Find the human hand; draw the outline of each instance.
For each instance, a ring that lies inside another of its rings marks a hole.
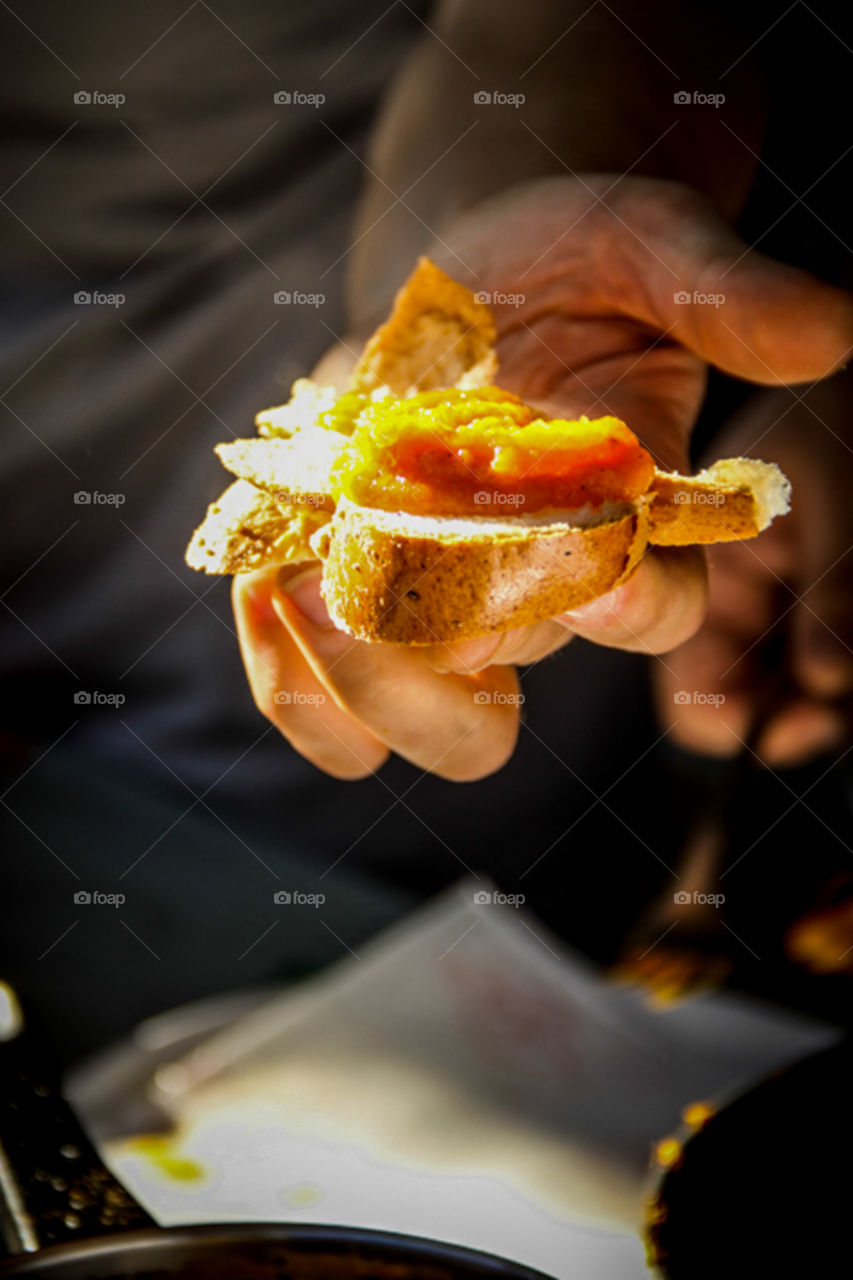
[[[462,219],[445,239],[452,251],[436,252],[437,260],[471,287],[524,302],[493,305],[499,328],[500,383],[555,416],[612,414],[626,421],[664,470],[686,470],[690,434],[703,399],[708,364],[758,384],[813,382],[838,368],[853,346],[853,299],[806,273],[749,251],[703,197],[673,182],[597,175],[589,178],[553,178],[504,194]],[[551,622],[426,654],[441,669],[477,668],[491,661],[530,663],[577,634],[602,645],[652,653],[666,652],[690,637],[701,623],[706,602],[704,554],[694,548],[650,549],[627,584],[562,618],[567,632],[555,637]],[[466,278],[460,259],[478,273]]]
[[[320,569],[297,565],[290,568],[266,570],[234,577],[232,598],[244,664],[256,705],[302,755],[336,778],[357,779],[378,770],[392,750],[423,769],[455,781],[473,780],[501,768],[513,751],[518,731],[519,686],[513,666],[493,666],[481,674],[438,675],[426,662],[421,651],[397,645],[369,644],[355,640],[333,627],[320,594]]]
[[[493,303],[499,330],[500,383],[555,416],[611,414],[624,418],[665,469],[685,469],[689,435],[703,396],[707,362],[757,382],[793,382],[817,379],[835,368],[853,342],[853,305],[846,295],[806,274],[748,252],[702,197],[674,183],[597,176],[588,180],[559,178],[528,184],[470,212],[444,236],[444,267],[475,289],[507,297],[524,295],[521,304]],[[468,780],[494,772],[511,755],[518,729],[519,702],[513,665],[539,660],[578,634],[603,645],[661,653],[692,636],[703,618],[706,595],[704,557],[696,548],[660,548],[646,555],[629,582],[572,614],[483,640],[417,650],[357,642],[329,625],[319,593],[319,572],[264,572],[235,578],[234,604],[247,672],[257,705],[305,756],[337,777],[360,777],[379,767],[391,750],[447,779]],[[276,691],[315,695],[312,701],[275,702]],[[698,299],[723,292],[726,302],[718,307]]]
[[[760,715],[763,727],[754,746],[757,753],[772,767],[796,766],[838,747],[849,733],[849,705],[853,684],[853,513],[849,490],[853,442],[853,376],[846,372],[809,390],[800,400],[790,390],[757,393],[714,444],[714,453],[757,453],[779,465],[792,482],[792,512],[786,519],[776,522],[754,542],[720,544],[709,549],[711,571],[708,614],[702,630],[656,665],[655,680],[659,714],[679,744],[704,755],[735,755]]]

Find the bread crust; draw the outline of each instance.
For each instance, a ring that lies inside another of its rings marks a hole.
[[[681,546],[739,540],[755,537],[765,526],[755,495],[750,488],[724,487],[697,477],[687,477],[676,474],[657,473],[651,489],[649,542],[659,546]]]
[[[358,639],[416,645],[451,643],[509,630],[559,615],[615,588],[632,574],[647,544],[648,524],[647,504],[643,503],[616,519],[581,528],[558,521],[531,526],[508,525],[505,532],[477,534],[471,526],[464,536],[418,534],[402,523],[396,530],[388,521],[376,524],[376,512],[350,504],[339,509],[332,521],[312,541],[323,562],[322,592],[333,622]]]
[[[389,387],[397,397],[403,397],[431,389],[478,387],[494,382],[497,370],[495,322],[490,310],[467,289],[448,276],[427,258],[421,256],[415,269],[397,295],[390,317],[369,339],[352,375],[350,385],[353,390],[369,392],[379,387]]]

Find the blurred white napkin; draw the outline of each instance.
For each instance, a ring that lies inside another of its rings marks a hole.
[[[509,904],[493,885],[467,879],[339,965],[262,1005],[157,1074],[158,1099],[180,1126],[176,1149],[205,1172],[199,1182],[168,1180],[133,1143],[113,1143],[107,1154],[115,1170],[163,1222],[269,1218],[343,1222],[436,1236],[511,1256],[563,1278],[625,1280],[645,1274],[639,1242],[629,1236],[640,1218],[650,1146],[678,1124],[680,1110],[689,1102],[724,1095],[837,1038],[834,1030],[720,994],[660,1013],[649,1011],[635,991],[610,988],[583,960],[560,945],[536,918]]]

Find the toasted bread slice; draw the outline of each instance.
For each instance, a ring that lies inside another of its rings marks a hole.
[[[414,516],[359,507],[342,499],[331,522],[312,536],[311,546],[323,562],[323,595],[332,618],[339,627],[360,639],[415,644],[449,643],[511,629],[564,613],[626,582],[649,545],[681,546],[753,537],[789,508],[790,484],[775,465],[748,459],[726,459],[694,477],[658,472],[649,494],[632,504],[495,519]]]
[[[215,446],[215,452],[227,470],[240,479],[245,480],[280,501],[304,498],[308,505],[327,508],[330,512],[335,508],[330,493],[330,469],[346,439],[335,431],[309,428],[288,439],[240,439]]]
[[[264,411],[255,418],[261,438],[219,445],[217,455],[237,479],[212,507],[188,547],[187,563],[208,573],[234,573],[310,560],[323,562],[323,595],[336,624],[359,639],[420,645],[468,639],[521,626],[573,609],[627,581],[649,545],[680,546],[754,537],[789,506],[790,485],[775,465],[747,459],[726,459],[692,477],[656,471],[648,492],[630,503],[502,518],[425,516],[369,508],[332,496],[332,468],[351,431],[334,390],[300,379],[287,405]],[[370,338],[351,378],[349,400],[403,398],[430,390],[479,388],[495,382],[495,326],[488,308],[424,258],[397,297],[389,320]]]
[[[693,477],[657,472],[650,491],[651,496],[649,541],[654,545],[671,546],[714,543],[756,537],[777,516],[787,513],[790,507],[791,485],[777,466],[757,460],[735,458],[720,460]]]
[[[315,559],[316,555],[310,545],[310,538],[330,517],[329,513],[310,504],[294,503],[280,505],[268,493],[241,479],[234,482],[208,509],[204,521],[195,532],[186,552],[186,562],[190,567],[212,575],[248,572],[267,567]]]
[[[194,533],[185,556],[190,567],[213,575],[243,572],[315,558],[309,539],[330,518],[334,509],[329,476],[331,465],[347,438],[323,420],[340,398],[335,390],[303,377],[294,383],[288,403],[261,411],[254,417],[260,438],[235,440],[215,447],[221,462],[241,483],[232,485],[209,507],[202,525]],[[426,258],[421,258],[409,279],[397,295],[390,318],[369,340],[350,380],[350,391],[375,398],[448,387],[471,389],[492,383],[497,367],[494,345],[496,332],[490,310]]]
[[[454,387],[464,389],[489,385],[494,382],[498,366],[495,352],[496,328],[490,310],[468,290],[453,280],[423,256],[403,288],[398,292],[389,320],[378,329],[367,343],[351,380],[352,390],[371,391],[379,387],[388,387],[400,399],[424,391]]]
[[[312,538],[312,546],[323,561],[322,593],[334,623],[358,639],[417,645],[453,642],[511,629],[560,614],[612,589],[629,576],[647,545],[647,504],[504,519],[413,516],[360,507],[343,499],[332,520]]]

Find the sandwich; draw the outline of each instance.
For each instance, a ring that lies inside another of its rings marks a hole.
[[[220,444],[215,451],[234,481],[209,509],[185,553],[188,565],[209,574],[233,574],[309,562],[322,564],[321,591],[334,624],[357,639],[415,645],[450,643],[520,627],[576,608],[626,582],[649,547],[703,544],[754,537],[790,507],[790,485],[777,466],[746,458],[723,459],[692,477],[661,471],[628,425],[613,417],[554,420],[497,385],[496,328],[489,308],[423,257],[395,300],[390,317],[367,342],[343,393],[305,378],[295,382],[289,403],[257,414],[257,437]]]

